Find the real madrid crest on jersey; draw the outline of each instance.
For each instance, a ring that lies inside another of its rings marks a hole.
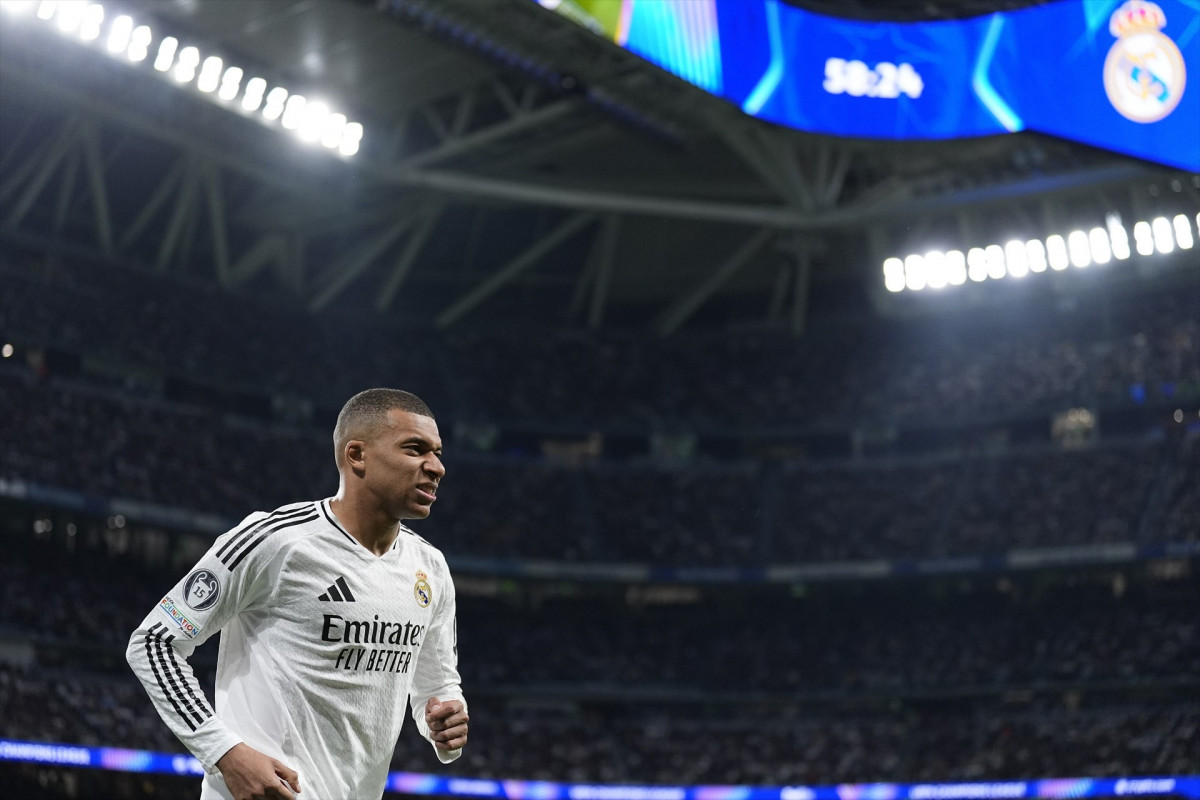
[[[432,590],[425,572],[419,570],[416,573],[416,582],[414,586],[414,595],[416,600],[421,607],[428,607],[432,599]]]
[[[1186,73],[1183,57],[1176,43],[1160,31],[1166,26],[1166,16],[1158,5],[1147,0],[1128,0],[1110,16],[1109,30],[1118,39],[1108,53],[1104,67],[1104,85],[1108,98],[1116,110],[1130,120],[1141,123],[1151,123],[1166,118],[1176,107],[1185,91]]]

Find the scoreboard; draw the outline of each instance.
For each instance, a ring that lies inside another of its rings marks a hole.
[[[942,139],[974,137],[1029,130],[1065,138],[1200,173],[1200,0],[1065,0],[1014,11],[953,20],[892,22],[841,19],[810,12],[781,0],[537,0],[655,64],[765,120],[815,133],[871,139]]]

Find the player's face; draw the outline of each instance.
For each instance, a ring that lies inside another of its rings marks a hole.
[[[438,484],[446,472],[441,460],[442,444],[436,423],[431,417],[393,409],[388,412],[389,425],[370,441],[365,443],[366,470],[364,475],[368,488],[379,500],[382,508],[395,519],[418,519],[427,517],[435,500]]]

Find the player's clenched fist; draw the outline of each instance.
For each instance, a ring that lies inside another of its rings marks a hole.
[[[300,790],[298,773],[277,760],[255,750],[244,743],[239,743],[217,761],[217,766],[235,800],[293,800]]]
[[[467,740],[469,716],[461,701],[456,700],[440,701],[434,696],[428,700],[425,709],[425,719],[430,731],[430,736],[438,750],[456,750],[462,748]]]

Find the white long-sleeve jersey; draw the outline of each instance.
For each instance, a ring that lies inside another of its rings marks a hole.
[[[205,768],[201,799],[231,798],[215,762],[240,741],[298,770],[303,800],[334,800],[381,797],[407,701],[421,736],[430,739],[423,712],[428,698],[463,700],[457,664],[454,587],[442,553],[403,526],[393,548],[376,557],[344,530],[326,500],[289,505],[270,513],[256,512],[221,537],[188,574],[154,608],[131,637],[126,656],[163,719]],[[200,689],[187,660],[194,648],[221,630],[214,708]],[[453,761],[462,752],[434,750],[442,762]]]

